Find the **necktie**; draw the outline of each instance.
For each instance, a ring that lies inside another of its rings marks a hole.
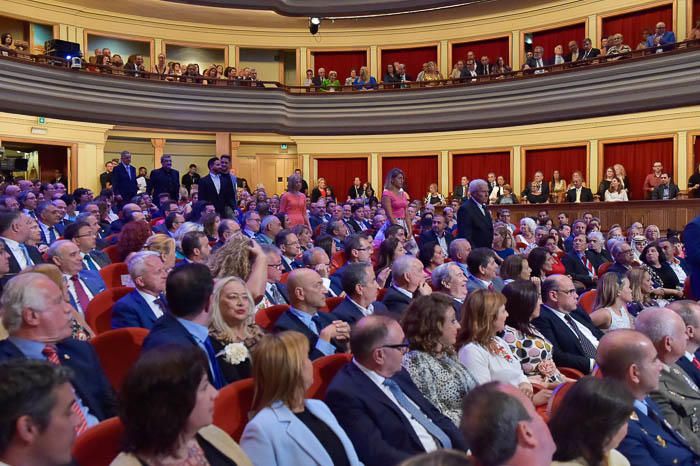
[[[82,312],[85,313],[89,304],[90,300],[84,288],[79,279],[78,275],[75,275],[70,278],[74,285],[75,294]]]
[[[56,231],[55,227],[51,226],[48,228],[49,232],[49,244],[51,244],[56,241],[57,237],[56,235]]]
[[[565,319],[576,335],[579,340],[585,356],[589,358],[594,359],[597,351],[594,345],[584,336],[574,320],[569,314],[565,314]]]
[[[83,433],[88,427],[86,418],[80,407],[77,402],[71,405],[71,409],[76,415],[80,421],[75,428],[77,434]],[[60,361],[58,357],[56,347],[53,345],[46,345],[42,351],[42,353],[47,359],[51,364],[59,366],[61,365]]]
[[[274,304],[286,304],[286,301],[276,285],[273,284],[271,288],[271,292],[274,302],[275,300]]]
[[[495,291],[494,285],[491,283],[489,283],[488,287],[487,287],[489,291]]]
[[[212,383],[215,388],[219,389],[223,388],[226,384],[223,375],[219,366],[216,358],[216,354],[214,350],[209,337],[204,340],[204,344],[206,351],[210,364],[212,371],[212,375],[213,379]]]
[[[385,379],[383,384],[388,387],[400,405],[440,443],[442,447],[448,449],[452,448],[452,444],[450,438],[437,426],[416,406],[411,402],[408,399],[396,382],[391,379]]]
[[[125,165],[125,168],[127,172],[127,174],[130,180],[131,180],[132,176],[131,177],[130,167],[129,165]]]
[[[27,267],[34,265],[34,263],[31,258],[28,252],[28,250],[25,244],[24,244],[19,243],[19,247],[22,251],[27,264]]]
[[[153,301],[160,310],[161,311],[161,315],[157,315],[156,317],[160,318],[165,312],[166,310],[164,298],[162,294],[161,295],[160,295]]]
[[[595,276],[595,272],[592,265],[588,259],[587,258],[585,254],[581,254],[581,260],[585,266],[588,271],[589,275],[589,276],[593,277]]]
[[[94,261],[90,256],[89,254],[85,254],[84,259],[83,258],[84,264],[88,270],[98,271],[99,269]]]
[[[693,357],[693,358],[692,362],[694,366],[698,369],[700,369],[700,360],[697,359],[697,357]]]
[[[321,330],[323,329],[323,322],[321,322],[321,320],[320,316],[317,312],[312,318],[312,321],[314,325],[316,334],[319,335]]]

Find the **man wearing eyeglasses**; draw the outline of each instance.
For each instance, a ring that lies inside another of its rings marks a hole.
[[[109,256],[105,253],[96,249],[96,234],[92,226],[85,222],[76,222],[67,226],[64,232],[64,238],[71,241],[77,245],[80,251],[85,269],[98,271],[111,263]]]
[[[282,254],[282,267],[284,272],[290,272],[295,269],[303,267],[303,264],[298,261],[298,258],[301,253],[301,246],[298,237],[290,230],[286,229],[279,232],[275,237],[274,244],[278,247]]]
[[[618,241],[609,249],[614,260],[613,265],[608,268],[607,272],[617,273],[619,275],[625,275],[631,268],[635,266],[634,257],[632,247],[626,241]]]
[[[560,367],[567,367],[576,369],[587,375],[591,372],[595,364],[595,358],[599,339],[603,334],[599,329],[595,327],[586,313],[578,307],[577,301],[578,295],[570,277],[562,275],[552,275],[542,282],[542,298],[543,302],[539,318],[533,319],[533,324],[554,347],[553,357],[556,364]]]
[[[385,316],[371,315],[361,319],[354,327],[351,342],[354,359],[343,367],[331,382],[325,400],[354,445],[360,460],[367,465],[395,465],[416,454],[433,451],[440,448],[450,448],[464,451],[466,447],[463,437],[455,425],[441,413],[421,394],[402,365],[402,359],[408,348],[403,330],[395,320]]]
[[[349,236],[345,240],[343,250],[346,263],[330,276],[331,281],[330,286],[336,296],[340,296],[343,292],[342,279],[343,273],[345,272],[346,264],[360,262],[370,263],[373,250],[371,243],[365,235],[361,234],[357,234]]]
[[[289,298],[287,289],[285,285],[279,282],[282,274],[283,265],[282,254],[280,250],[276,246],[270,245],[261,245],[262,249],[265,254],[267,262],[267,278],[264,297],[258,306],[259,309],[275,305],[289,304]]]

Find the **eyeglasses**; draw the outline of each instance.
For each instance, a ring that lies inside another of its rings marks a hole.
[[[557,289],[556,291],[561,293],[569,295],[573,295],[576,294],[576,290],[575,288],[573,289],[565,290],[561,290]]]
[[[367,247],[357,248],[355,249],[358,251],[369,251],[374,249],[370,246]]]
[[[274,268],[281,269],[282,267],[282,262],[275,264],[268,264],[268,267],[272,267]]]
[[[89,237],[93,237],[97,235],[96,234],[95,232],[91,232],[80,235],[76,235],[77,238]]]
[[[409,343],[400,343],[402,344],[384,345],[377,347],[380,348],[387,348],[399,350],[402,354],[404,354],[408,351],[409,347]]]

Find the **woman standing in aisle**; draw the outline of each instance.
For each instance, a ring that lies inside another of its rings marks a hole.
[[[301,192],[302,186],[301,176],[296,173],[288,177],[288,181],[287,192],[283,193],[280,199],[280,203],[279,212],[287,215],[287,229],[299,225],[304,225],[311,229],[306,208],[306,196]]]

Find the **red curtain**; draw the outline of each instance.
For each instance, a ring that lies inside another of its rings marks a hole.
[[[580,23],[548,30],[538,31],[533,33],[533,51],[535,46],[542,46],[544,49],[544,58],[548,60],[554,58],[554,49],[556,45],[562,45],[564,50],[564,54],[568,53],[568,42],[572,40],[577,41],[580,48],[585,37],[585,22]]]
[[[510,175],[510,155],[507,151],[497,153],[473,154],[457,154],[453,155],[453,181],[452,186],[456,186],[460,184],[462,176],[466,176],[471,180],[477,178],[486,179],[489,172],[494,172],[497,176],[502,175],[505,179],[507,184],[511,184]]]
[[[359,176],[363,183],[368,181],[368,165],[367,158],[335,158],[333,159],[318,159],[318,169],[317,178],[322,177],[326,179],[327,184],[333,188],[338,201],[346,201],[348,190],[353,183],[354,177]]]
[[[467,52],[473,51],[478,61],[483,55],[490,57],[490,63],[494,64],[498,56],[503,57],[506,64],[510,64],[509,41],[509,37],[503,37],[485,40],[453,44],[452,49],[452,66],[460,60],[466,60]]]
[[[336,71],[342,85],[346,77],[350,76],[350,69],[355,68],[358,74],[360,67],[365,66],[367,61],[366,51],[361,50],[355,51],[343,51],[313,52],[314,62],[314,75],[316,76],[319,68],[323,67],[326,71],[326,76],[332,70]]]
[[[621,143],[605,144],[603,157],[604,169],[618,163],[624,166],[631,188],[631,198],[638,200],[644,199],[643,184],[646,175],[652,172],[653,162],[660,161],[673,178],[674,170],[674,144],[672,138],[644,141],[637,141]]]
[[[382,69],[375,74],[378,81],[382,79],[386,71],[386,65],[397,61],[406,65],[406,72],[414,81],[421,70],[423,63],[431,61],[437,62],[437,46],[429,46],[417,48],[401,49],[382,50],[381,57],[381,63]],[[443,76],[451,70],[440,70]]]
[[[552,176],[554,170],[559,170],[561,178],[570,183],[573,171],[579,171],[583,174],[584,180],[588,180],[587,173],[587,151],[585,146],[578,146],[576,147],[561,147],[546,149],[526,150],[526,178],[525,182],[532,180],[536,171],[542,171],[545,180],[551,180]]]
[[[405,173],[404,189],[411,198],[423,198],[427,195],[429,184],[438,182],[438,156],[421,156],[387,157],[382,157],[382,176],[380,180],[381,186],[377,187],[376,192],[381,193],[383,186],[384,178],[392,168],[399,168]]]
[[[695,22],[699,20],[700,20],[700,0],[695,0],[693,1],[692,10],[692,17],[691,15],[692,20],[691,24],[688,26],[691,28],[695,26]],[[676,39],[680,40],[680,37]]]
[[[654,34],[656,24],[660,21],[664,22],[667,26],[667,30],[672,30],[673,20],[673,13],[672,4],[668,4],[653,8],[640,10],[620,15],[604,18],[602,21],[602,37],[607,37],[620,32],[623,36],[623,43],[627,44],[634,50],[642,38],[641,34],[645,28],[650,32]],[[682,40],[685,38],[676,38]]]

